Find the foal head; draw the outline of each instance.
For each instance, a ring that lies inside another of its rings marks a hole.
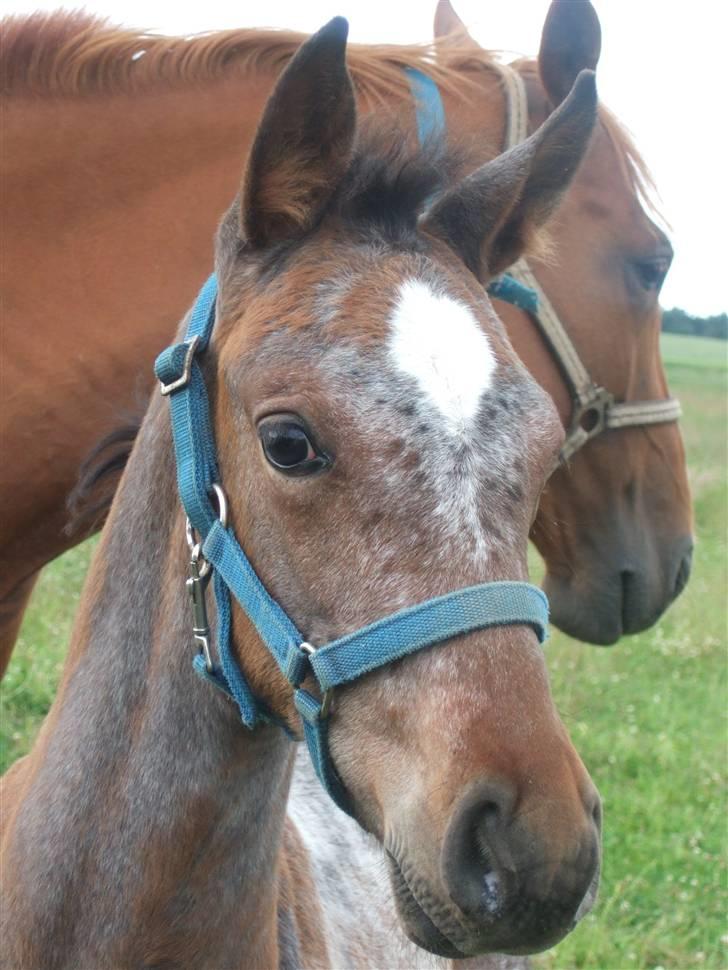
[[[408,605],[469,585],[496,579],[525,579],[528,531],[545,477],[551,471],[562,439],[561,424],[549,399],[518,361],[478,281],[515,258],[555,204],[577,165],[594,122],[594,79],[585,75],[546,126],[529,141],[443,193],[423,217],[426,202],[440,189],[444,160],[410,157],[395,134],[357,134],[354,94],[345,63],[346,23],[337,18],[304,45],[284,73],[268,104],[250,156],[241,195],[222,223],[217,247],[218,315],[215,338],[214,415],[221,476],[229,492],[230,516],[239,539],[265,586],[316,646]],[[599,798],[554,709],[536,635],[524,625],[473,633],[398,661],[337,691],[331,716],[330,745],[337,771],[360,823],[379,838],[386,850],[404,930],[420,945],[456,957],[494,949],[536,950],[559,940],[591,898],[598,868]],[[300,730],[289,686],[239,610],[232,623],[240,663],[255,693],[295,731]]]

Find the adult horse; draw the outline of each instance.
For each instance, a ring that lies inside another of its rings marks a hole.
[[[266,96],[301,38],[285,32],[235,31],[192,40],[152,37],[114,30],[76,15],[6,21],[2,58],[4,211],[2,221],[4,337],[2,440],[8,458],[0,467],[1,528],[0,663],[8,659],[28,594],[40,567],[80,538],[66,533],[66,502],[85,454],[133,407],[148,379],[149,362],[168,337],[206,272],[208,239],[234,187],[240,158],[250,142]],[[547,564],[546,584],[556,625],[585,640],[604,644],[652,624],[685,583],[690,563],[691,515],[682,444],[675,424],[611,430],[593,440],[552,478],[533,527],[533,537]],[[621,401],[662,401],[667,392],[658,352],[659,312],[656,293],[669,263],[669,246],[639,205],[639,157],[618,125],[603,109],[589,152],[554,222],[551,245],[558,258],[532,262],[536,274],[594,380]],[[362,109],[385,107],[415,128],[414,103],[404,68],[425,72],[440,84],[451,140],[472,142],[476,161],[491,158],[503,145],[514,109],[502,68],[486,51],[443,44],[436,64],[423,48],[351,48],[350,64]],[[525,86],[530,128],[542,122],[563,98],[580,68],[597,66],[600,28],[590,3],[554,3],[544,28],[538,72],[530,62],[516,65]],[[560,366],[527,311],[498,305],[518,353],[556,402],[565,426],[573,424],[574,403]]]
[[[470,956],[496,949],[535,950],[556,942],[590,904],[598,874],[600,801],[554,710],[536,634],[543,632],[544,596],[524,581],[531,514],[564,437],[556,409],[516,356],[481,286],[526,244],[551,211],[585,150],[597,110],[593,76],[585,71],[562,106],[528,141],[455,183],[424,213],[449,166],[446,156],[414,154],[391,128],[357,132],[354,92],[345,64],[346,23],[338,17],[307,42],[285,70],[264,112],[239,195],[218,232],[215,281],[206,284],[179,340],[156,362],[164,396],[154,395],[118,490],[89,575],[60,691],[32,752],[10,772],[3,795],[3,955],[13,970],[142,966],[223,967],[332,966],[332,953],[300,833],[285,817],[296,733],[303,727],[321,780],[334,799],[384,846],[402,927],[420,945],[446,957]],[[180,495],[190,520],[191,586],[212,566],[217,607],[218,667],[190,662],[184,515],[175,498],[175,454]],[[347,966],[389,965],[375,901],[348,947]]]

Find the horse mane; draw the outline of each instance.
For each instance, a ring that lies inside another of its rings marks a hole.
[[[11,15],[0,22],[3,37],[0,53],[0,92],[17,96],[66,97],[144,93],[153,88],[173,88],[266,70],[279,73],[308,36],[286,29],[234,29],[187,36],[162,35],[114,26],[104,19],[81,12],[60,11],[23,16]],[[488,51],[435,43],[409,46],[348,44],[347,62],[358,93],[379,101],[388,93],[408,91],[408,81],[401,68],[409,67],[425,70],[438,84],[450,89],[466,80],[453,72],[457,67],[496,69],[495,55]]]
[[[122,94],[127,95],[250,74],[258,70],[281,71],[307,36],[293,31],[276,29],[235,29],[188,36],[163,35],[115,26],[104,19],[81,12],[60,11],[9,16],[0,21],[0,93],[8,96],[77,97]],[[447,38],[426,45],[347,45],[347,62],[358,93],[380,102],[390,93],[407,94],[409,83],[402,69],[406,67],[423,70],[445,89],[462,91],[469,82],[463,71],[499,70],[497,53]],[[607,109],[600,105],[600,117],[605,131],[612,142],[629,185],[654,213],[656,186],[647,166],[626,129]],[[538,72],[536,61],[519,60],[519,70]]]
[[[621,171],[627,185],[640,201],[655,215],[667,223],[658,206],[659,193],[648,165],[636,146],[632,137],[628,130],[606,106],[600,103],[598,107],[598,117],[602,128],[615,150]],[[538,62],[532,59],[519,59],[515,64],[522,75],[539,76]]]
[[[643,204],[667,225],[665,218],[658,205],[659,193],[648,165],[638,150],[630,133],[609,109],[600,104],[599,118],[605,132],[614,146],[624,175],[632,189]]]

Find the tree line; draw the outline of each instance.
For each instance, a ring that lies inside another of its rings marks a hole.
[[[663,311],[662,330],[666,332],[718,338],[724,340],[728,339],[728,314],[724,313],[708,317],[696,317],[679,308],[672,309]]]

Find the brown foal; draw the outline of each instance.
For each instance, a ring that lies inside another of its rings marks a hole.
[[[218,320],[203,366],[231,524],[263,583],[315,646],[409,604],[480,581],[525,578],[528,532],[542,486],[564,438],[552,401],[518,359],[482,287],[529,244],[556,204],[586,149],[597,109],[593,77],[587,71],[548,122],[521,146],[451,182],[449,157],[415,151],[395,129],[357,124],[354,91],[346,66],[346,23],[337,17],[304,45],[284,72],[265,110],[238,198],[223,221],[217,240]],[[30,755],[7,775],[3,795],[3,956],[12,970],[98,970],[124,967],[233,968],[391,966],[396,963],[376,899],[348,921],[326,924],[309,845],[318,840],[302,806],[285,820],[295,744],[278,725],[246,730],[228,699],[192,673],[183,520],[177,500],[167,404],[155,393],[115,497],[89,576],[58,696]],[[537,636],[526,625],[480,630],[409,656],[336,691],[330,726],[331,755],[359,823],[382,847],[402,929],[418,945],[449,959],[503,949],[526,953],[555,943],[591,905],[599,869],[599,798],[554,709]],[[290,689],[243,613],[233,608],[234,653],[256,695],[293,735],[301,731]],[[342,898],[346,891],[346,848],[336,843],[333,805],[327,852],[341,865]]]

